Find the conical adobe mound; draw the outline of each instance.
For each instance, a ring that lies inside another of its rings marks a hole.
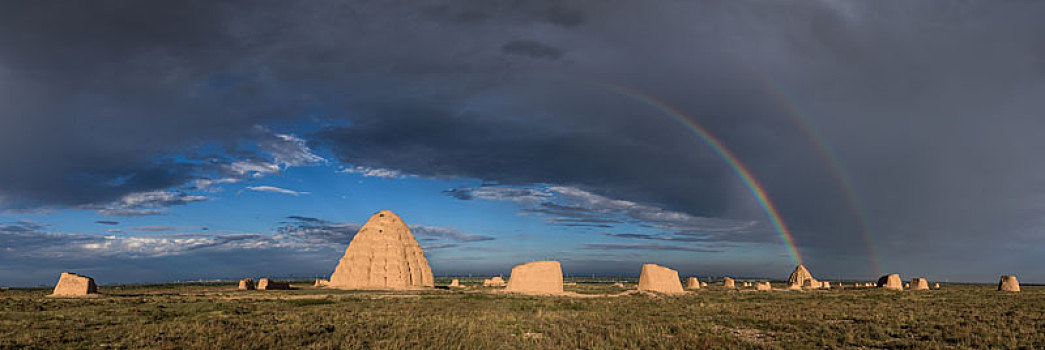
[[[788,282],[789,289],[798,289],[803,287],[818,288],[820,287],[820,283],[815,279],[804,265],[800,264],[795,268],[789,277]]]
[[[375,213],[356,234],[350,243],[329,281],[328,287],[343,289],[404,289],[434,286],[434,276],[420,246],[403,220],[398,215],[386,210]]]

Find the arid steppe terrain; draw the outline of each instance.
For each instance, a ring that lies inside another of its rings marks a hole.
[[[0,291],[0,348],[147,348],[170,349],[199,348],[374,348],[387,349],[410,348],[784,348],[1045,348],[1045,287],[1025,285],[1021,293],[998,292],[993,285],[943,285],[942,290],[897,292],[872,288],[864,289],[785,291],[783,283],[773,283],[774,291],[728,290],[714,285],[676,297],[633,293],[608,298],[625,290],[606,283],[589,283],[585,279],[567,278],[566,292],[603,297],[505,295],[494,291],[502,288],[480,287],[481,279],[460,278],[464,289],[384,292],[315,289],[307,280],[294,283],[295,291],[237,291],[235,283],[195,283],[98,287],[102,297],[73,299],[46,298],[51,289],[13,289]],[[448,278],[437,278],[436,286],[449,284]],[[633,290],[635,280],[625,286]]]

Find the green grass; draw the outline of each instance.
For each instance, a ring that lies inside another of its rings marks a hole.
[[[895,292],[875,290],[742,292],[708,289],[681,297],[652,297],[639,295],[605,298],[531,297],[481,293],[485,288],[399,292],[305,290],[236,292],[232,284],[175,284],[142,286],[102,287],[103,299],[45,299],[48,290],[0,290],[0,348],[148,348],[171,349],[200,348],[436,348],[440,349],[563,348],[943,348],[1045,348],[1045,287],[1026,286],[1021,294],[996,292],[992,286],[946,286],[943,290],[924,292]],[[620,291],[605,284],[580,283],[566,289],[588,294],[611,294]]]

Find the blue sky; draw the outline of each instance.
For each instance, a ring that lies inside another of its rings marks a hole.
[[[761,262],[785,266],[790,262],[781,243],[772,241],[773,234],[756,220],[709,220],[709,232],[736,230],[769,237],[767,242],[730,246],[693,242],[678,244],[643,243],[613,235],[628,234],[662,234],[673,229],[656,226],[684,224],[699,219],[680,213],[599,196],[579,189],[545,184],[520,186],[492,185],[476,179],[426,177],[403,174],[396,171],[341,164],[330,160],[331,156],[309,148],[298,137],[265,129],[294,147],[270,147],[284,153],[266,154],[272,159],[228,167],[259,170],[216,179],[198,179],[189,186],[162,192],[132,193],[117,202],[134,202],[134,198],[152,196],[189,199],[157,205],[128,205],[86,209],[43,209],[32,212],[6,211],[2,216],[9,233],[23,228],[57,236],[69,236],[70,243],[54,240],[63,247],[40,247],[17,258],[26,260],[57,258],[67,264],[39,269],[28,275],[6,277],[17,285],[46,284],[57,269],[89,272],[111,282],[154,282],[166,279],[148,276],[149,267],[129,278],[121,277],[122,266],[98,265],[98,259],[115,258],[149,266],[157,260],[193,260],[205,255],[226,254],[280,260],[270,254],[301,255],[315,260],[310,264],[268,267],[260,271],[229,269],[208,273],[205,265],[188,272],[162,268],[161,275],[179,279],[236,277],[235,270],[242,274],[307,277],[328,275],[356,229],[375,211],[393,209],[411,224],[438,275],[505,274],[514,264],[541,259],[565,260],[567,274],[634,275],[643,261],[654,261],[697,273],[696,264],[730,264],[738,256],[749,256]],[[559,203],[578,212],[537,212],[542,203]],[[282,230],[314,236],[299,240],[286,236]],[[215,242],[244,234],[268,237]],[[665,219],[641,218],[650,214],[672,215]],[[308,224],[321,221],[319,229]],[[462,199],[463,192],[474,197]]]

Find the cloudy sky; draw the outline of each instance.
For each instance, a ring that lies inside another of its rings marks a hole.
[[[76,2],[0,2],[0,286],[52,284],[60,271],[80,272],[107,283],[274,276],[328,276],[358,226],[377,210],[392,209],[410,223],[437,275],[506,274],[513,265],[536,259],[557,259],[570,274],[637,274],[641,263],[658,263],[695,276],[785,277],[800,257],[819,278],[868,279],[887,271],[942,281],[993,281],[1004,272],[1028,282],[1045,282],[1045,136],[1045,2],[941,1],[287,1]],[[769,214],[772,205],[790,232],[796,255]]]

